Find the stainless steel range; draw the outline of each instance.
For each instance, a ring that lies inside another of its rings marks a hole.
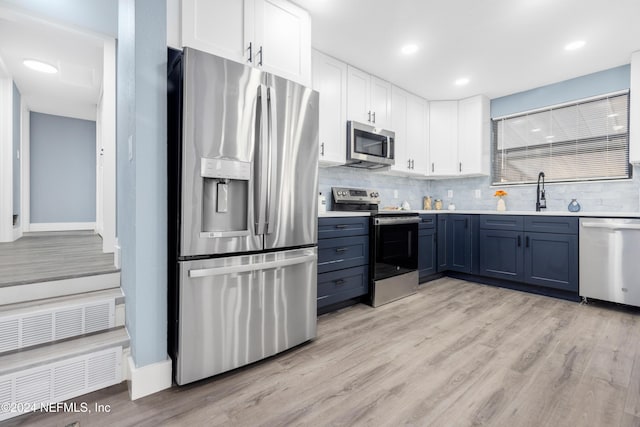
[[[333,209],[337,211],[366,211],[371,213],[370,228],[370,302],[372,306],[376,307],[415,293],[418,287],[418,224],[420,220],[418,213],[407,211],[379,211],[380,198],[377,190],[335,187],[332,190],[333,202]]]

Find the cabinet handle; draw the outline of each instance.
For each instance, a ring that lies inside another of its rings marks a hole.
[[[258,64],[258,66],[262,66],[263,64],[263,48],[264,47],[260,46],[258,53],[260,57]]]
[[[525,245],[528,249],[529,245],[529,236],[527,236],[525,240]]]
[[[434,171],[434,163],[432,163],[432,174]]]
[[[373,122],[375,125],[376,121],[376,114],[374,111],[372,115],[373,119]]]
[[[345,224],[339,224],[334,226],[336,227],[334,228],[341,229],[347,228],[347,225]]]
[[[338,280],[334,280],[334,283],[339,286],[344,284],[345,282],[345,280],[343,279],[336,279]]]
[[[247,49],[248,53],[248,62],[251,63],[252,63],[252,42],[249,42],[249,45]]]
[[[371,122],[371,111],[368,111],[368,122]]]
[[[468,223],[469,219],[467,218],[465,218],[465,229],[468,229]]]
[[[521,245],[521,237],[519,234],[517,237],[517,247],[520,247]]]
[[[343,248],[345,247],[341,248],[336,248],[335,252],[336,251],[338,253],[346,252],[347,250],[347,248]]]
[[[462,172],[462,164],[460,161],[459,166],[459,172]]]
[[[324,148],[325,144],[323,143],[321,143],[321,151],[320,153],[323,157],[324,155]]]
[[[415,169],[414,164],[415,166],[415,161],[413,158],[411,161],[411,169]]]
[[[411,160],[408,160],[408,169],[411,169]]]

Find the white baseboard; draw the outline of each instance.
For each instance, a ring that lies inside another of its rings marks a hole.
[[[118,238],[115,239],[114,252],[114,264],[116,268],[120,269],[121,267],[121,248],[119,244]]]
[[[14,241],[17,240],[23,236],[23,232],[21,227],[14,227],[13,232],[13,239]]]
[[[96,224],[95,222],[88,222],[78,223],[80,222],[70,223],[72,222],[66,223],[31,223],[29,226],[29,231],[32,232],[55,231],[65,231],[88,230],[95,230]]]
[[[129,394],[132,401],[142,397],[147,396],[168,388],[172,387],[172,362],[169,357],[164,361],[136,368],[132,356],[127,357],[128,362],[130,378],[128,382],[129,390]]]

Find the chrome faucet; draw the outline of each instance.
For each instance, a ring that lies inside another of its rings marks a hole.
[[[538,213],[542,209],[546,209],[546,202],[544,184],[544,180],[545,176],[544,172],[539,172],[538,177],[537,183],[536,206],[536,210]],[[539,186],[542,179],[542,188]]]

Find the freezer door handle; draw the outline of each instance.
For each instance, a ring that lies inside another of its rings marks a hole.
[[[189,270],[188,273],[189,278],[197,278],[208,277],[247,272],[281,268],[293,265],[302,264],[316,260],[318,256],[314,253],[308,253],[308,254],[298,257],[260,263],[244,265],[238,265],[214,268],[196,269]]]
[[[636,224],[622,223],[595,223],[585,222],[581,224],[585,228],[601,228],[615,230],[640,230],[640,224],[634,223]]]
[[[256,184],[254,187],[254,203],[256,210],[255,234],[260,235],[265,234],[267,194],[267,179],[268,149],[265,151],[265,139],[268,132],[267,112],[268,96],[266,85],[261,84],[258,88],[257,108],[256,115],[256,131],[257,135],[256,139],[254,181]]]

